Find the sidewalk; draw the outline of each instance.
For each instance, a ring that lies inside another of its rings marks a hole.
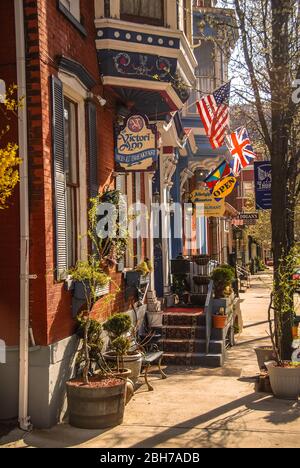
[[[36,430],[24,436],[21,431],[15,430],[1,440],[0,445],[7,447],[76,447],[113,448],[139,447],[146,448],[164,447],[173,448],[251,447],[300,447],[300,403],[275,399],[270,395],[254,392],[254,378],[258,371],[256,358],[252,347],[268,342],[267,308],[269,301],[269,292],[268,287],[271,283],[271,275],[263,275],[252,278],[253,289],[242,295],[242,309],[245,329],[238,339],[237,346],[228,352],[227,363],[223,369],[190,369],[180,368],[171,374],[171,369],[167,370],[168,380],[159,380],[157,375],[151,377],[155,392],[147,392],[144,384],[137,392],[127,407],[124,422],[121,426],[105,431],[92,431],[75,429],[67,425],[60,425],[50,430],[40,431]]]

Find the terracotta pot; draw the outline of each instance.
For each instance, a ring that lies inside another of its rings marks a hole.
[[[296,368],[288,367],[281,367],[277,366],[276,362],[273,361],[265,363],[269,373],[271,387],[273,392],[276,397],[284,399],[298,400],[300,392],[300,367]]]
[[[226,328],[225,327],[227,323],[227,316],[225,315],[213,315],[213,328],[220,329]]]

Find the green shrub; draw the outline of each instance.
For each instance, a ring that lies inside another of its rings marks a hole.
[[[118,314],[112,315],[103,325],[104,330],[108,333],[112,341],[122,335],[129,332],[132,326],[132,322],[130,317],[128,314],[120,313]]]

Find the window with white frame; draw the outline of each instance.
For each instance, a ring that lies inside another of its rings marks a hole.
[[[243,197],[250,197],[254,195],[254,182],[248,181],[244,181],[243,184]]]
[[[120,16],[122,20],[140,23],[151,24],[162,26],[164,25],[164,0],[120,0]]]
[[[72,15],[79,23],[80,21],[80,0],[60,0],[60,2]]]

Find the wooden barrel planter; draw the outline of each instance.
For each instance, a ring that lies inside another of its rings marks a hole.
[[[67,393],[69,416],[69,422],[71,426],[86,429],[101,429],[115,426],[121,424],[123,421],[125,405],[125,398],[126,380],[115,378],[108,378],[100,379],[98,378],[90,378],[90,386],[85,386],[80,379],[75,379],[67,382]]]

